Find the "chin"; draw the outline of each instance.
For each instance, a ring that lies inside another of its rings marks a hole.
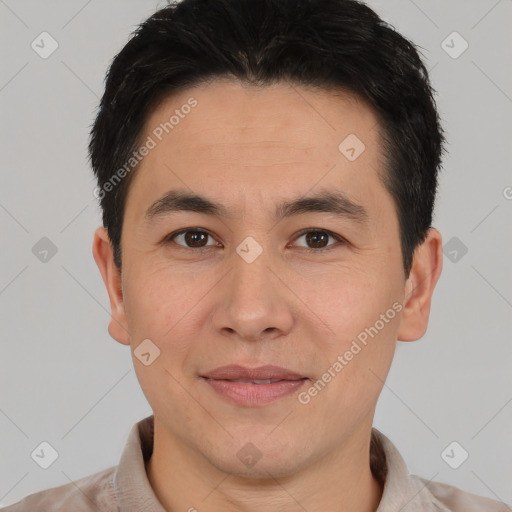
[[[299,471],[307,462],[307,454],[301,451],[290,450],[290,443],[272,445],[268,439],[264,442],[239,440],[235,438],[228,446],[221,447],[217,444],[210,456],[205,454],[211,463],[220,470],[237,477],[266,480],[289,476]]]

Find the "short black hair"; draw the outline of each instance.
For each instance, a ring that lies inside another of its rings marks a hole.
[[[96,191],[103,213],[103,224],[107,229],[113,249],[115,265],[121,271],[121,236],[127,191],[137,166],[130,172],[126,172],[126,163],[138,146],[144,125],[152,108],[171,94],[217,78],[227,78],[262,87],[280,82],[331,90],[350,91],[367,102],[378,116],[385,166],[381,179],[394,200],[399,223],[404,273],[409,276],[415,248],[424,241],[431,225],[437,186],[437,177],[445,142],[427,70],[414,44],[402,36],[365,4],[356,0],[180,0],[158,11],[137,27],[129,41],[114,59],[107,73],[105,89],[91,132],[89,147],[90,161],[98,183]]]

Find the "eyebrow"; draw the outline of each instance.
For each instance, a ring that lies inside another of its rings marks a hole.
[[[361,224],[367,224],[369,217],[367,210],[361,205],[356,203],[345,194],[340,192],[324,190],[312,195],[301,197],[280,203],[275,209],[274,218],[278,220],[298,215],[318,212],[334,214],[336,216],[349,219]],[[146,211],[145,218],[147,224],[157,218],[180,212],[187,211],[208,215],[227,218],[234,216],[224,205],[202,196],[183,190],[170,190],[152,204]]]

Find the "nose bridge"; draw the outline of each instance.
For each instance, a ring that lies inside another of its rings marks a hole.
[[[273,287],[271,266],[272,260],[269,247],[262,244],[266,243],[260,238],[261,243],[257,241],[254,237],[248,236],[237,246],[232,261],[233,269],[231,278],[232,280],[232,297],[236,296],[251,298],[255,301],[267,294],[269,289]]]
[[[253,238],[247,237],[236,248],[232,255],[231,270],[227,276],[228,280],[222,290],[222,298],[217,305],[214,320],[216,329],[232,332],[236,332],[241,339],[252,340],[259,340],[265,331],[287,332],[290,328],[292,323],[292,313],[286,306],[285,299],[279,291],[280,283],[274,274],[278,272],[273,267],[273,259],[271,253]]]

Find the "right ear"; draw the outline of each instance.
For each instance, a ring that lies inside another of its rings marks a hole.
[[[101,274],[109,296],[111,309],[111,317],[108,329],[109,335],[123,345],[130,345],[130,339],[129,332],[126,320],[122,288],[121,274],[114,262],[113,249],[107,229],[103,227],[98,227],[95,232],[93,243],[93,255]]]

